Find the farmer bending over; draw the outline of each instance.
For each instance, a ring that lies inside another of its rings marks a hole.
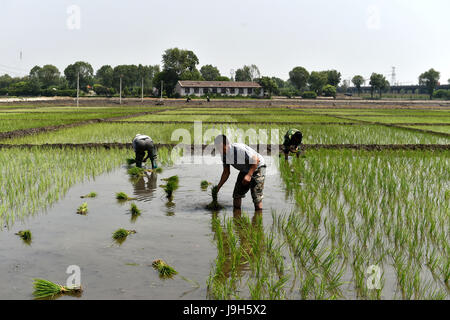
[[[295,129],[289,129],[285,135],[284,137],[284,141],[282,147],[283,152],[285,156],[286,161],[290,152],[295,153],[298,159],[300,152],[299,147],[301,146],[302,140],[302,134],[299,130]]]
[[[240,216],[241,210],[241,200],[250,189],[255,208],[256,213],[262,212],[262,204],[266,165],[263,157],[247,145],[238,143],[230,143],[228,139],[225,135],[218,135],[215,140],[215,146],[222,156],[223,168],[223,172],[219,183],[217,187],[219,191],[229,177],[230,173],[230,165],[240,171],[233,192],[233,206],[235,216]]]
[[[157,168],[156,160],[157,158],[157,152],[156,148],[153,143],[152,139],[148,136],[139,134],[137,134],[133,140],[132,143],[133,148],[136,154],[136,166],[140,168],[142,167],[142,162],[146,162],[149,157],[152,163],[152,167],[153,169]],[[145,156],[145,152],[148,154]]]

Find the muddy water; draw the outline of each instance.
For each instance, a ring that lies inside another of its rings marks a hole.
[[[84,291],[80,298],[66,296],[59,299],[206,299],[206,282],[216,255],[211,224],[212,214],[203,207],[210,202],[209,192],[201,191],[200,182],[204,180],[217,183],[220,177],[222,166],[218,164],[198,164],[188,163],[168,168],[158,175],[149,175],[136,183],[130,180],[124,167],[98,177],[93,181],[77,185],[70,189],[65,198],[47,210],[23,222],[17,222],[11,230],[0,231],[0,299],[32,299],[32,278],[42,278],[63,284],[70,275],[65,273],[68,266],[77,264],[81,269],[81,281]],[[279,213],[292,210],[292,201],[287,200],[281,178],[275,173],[266,177],[263,217],[265,226],[271,224],[271,210],[276,209]],[[225,206],[220,215],[232,215],[232,192],[238,172],[232,168],[232,174],[219,195],[219,202]],[[154,259],[164,259],[179,272],[179,276],[166,280],[160,279],[156,271],[150,266]],[[175,191],[173,204],[168,205],[163,190],[158,186],[164,183],[161,179],[178,174],[181,186]],[[143,213],[133,221],[129,212],[130,203],[120,204],[115,198],[115,193],[121,191],[137,198],[136,203]],[[115,244],[111,238],[112,233],[120,227],[136,230],[136,234],[130,235],[122,245]],[[29,228],[34,236],[31,245],[26,245],[15,233]],[[249,194],[243,201],[243,210],[253,215],[253,206]],[[89,211],[86,216],[76,215],[76,210],[83,202],[87,202]],[[99,193],[96,199],[79,199],[83,195],[93,191]],[[185,281],[182,277],[189,279],[194,282]]]

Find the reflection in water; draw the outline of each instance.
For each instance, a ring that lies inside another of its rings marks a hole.
[[[146,202],[151,201],[154,197],[154,193],[157,187],[157,174],[153,172],[149,174],[148,172],[144,172],[144,176],[137,179],[133,179],[132,182],[134,190],[134,195],[136,196],[137,200]]]

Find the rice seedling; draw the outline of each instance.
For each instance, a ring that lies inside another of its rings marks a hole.
[[[32,240],[32,235],[30,230],[25,230],[23,231],[19,231],[15,234],[19,236],[20,236],[23,241],[28,244],[30,244]]]
[[[116,194],[116,199],[120,201],[125,201],[136,200],[136,198],[132,198],[127,195],[127,194],[123,192],[119,192],[117,193]]]
[[[86,215],[88,211],[88,205],[86,202],[84,203],[79,207],[78,206],[77,213],[77,214],[84,215]]]
[[[211,183],[207,182],[209,181],[204,180],[200,182],[202,183],[200,184],[202,191],[206,191],[208,187]]]
[[[136,160],[133,158],[127,158],[126,161],[128,165],[131,165],[136,163]]]
[[[141,210],[139,209],[135,203],[131,203],[130,210],[131,216],[131,220],[134,222],[137,218],[137,217],[141,215]]]
[[[223,208],[223,206],[218,203],[218,190],[217,186],[213,186],[211,189],[212,202],[205,207],[209,210],[215,210],[215,211],[219,210]]]
[[[154,269],[158,271],[161,278],[170,278],[174,275],[178,274],[178,273],[174,268],[167,264],[164,260],[160,259],[156,259],[158,260],[153,261],[152,265]]]
[[[83,196],[80,196],[80,198],[93,198],[97,197],[97,193],[96,192],[92,192],[88,194]]]
[[[167,184],[159,186],[163,188],[166,194],[167,199],[170,201],[172,201],[173,197],[173,192],[178,189],[179,183],[179,177],[177,176],[172,176],[170,177],[165,179],[161,179],[167,182],[165,183]]]
[[[158,173],[162,173],[163,171],[163,169],[161,167],[157,167],[159,168],[153,169],[153,172]]]
[[[33,296],[37,299],[49,298],[54,297],[58,295],[68,294],[81,293],[83,288],[79,287],[73,287],[63,286],[44,279],[33,279],[33,285],[34,289]]]

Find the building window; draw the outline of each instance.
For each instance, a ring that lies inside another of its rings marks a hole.
[[[230,88],[230,92],[231,94],[235,94],[235,88]]]
[[[215,94],[217,93],[217,88],[212,88],[212,93]]]
[[[204,88],[203,91],[204,94],[207,94],[209,92],[208,88]]]
[[[244,88],[239,88],[239,94],[244,94]]]
[[[247,93],[250,94],[248,95],[253,94],[253,89],[252,88],[248,88],[247,91]]]
[[[197,88],[194,88],[194,93],[197,94],[199,93],[199,88],[195,87]]]
[[[185,94],[189,94],[190,92],[190,88],[185,88]]]
[[[222,88],[221,91],[222,94],[226,94],[226,88]]]

